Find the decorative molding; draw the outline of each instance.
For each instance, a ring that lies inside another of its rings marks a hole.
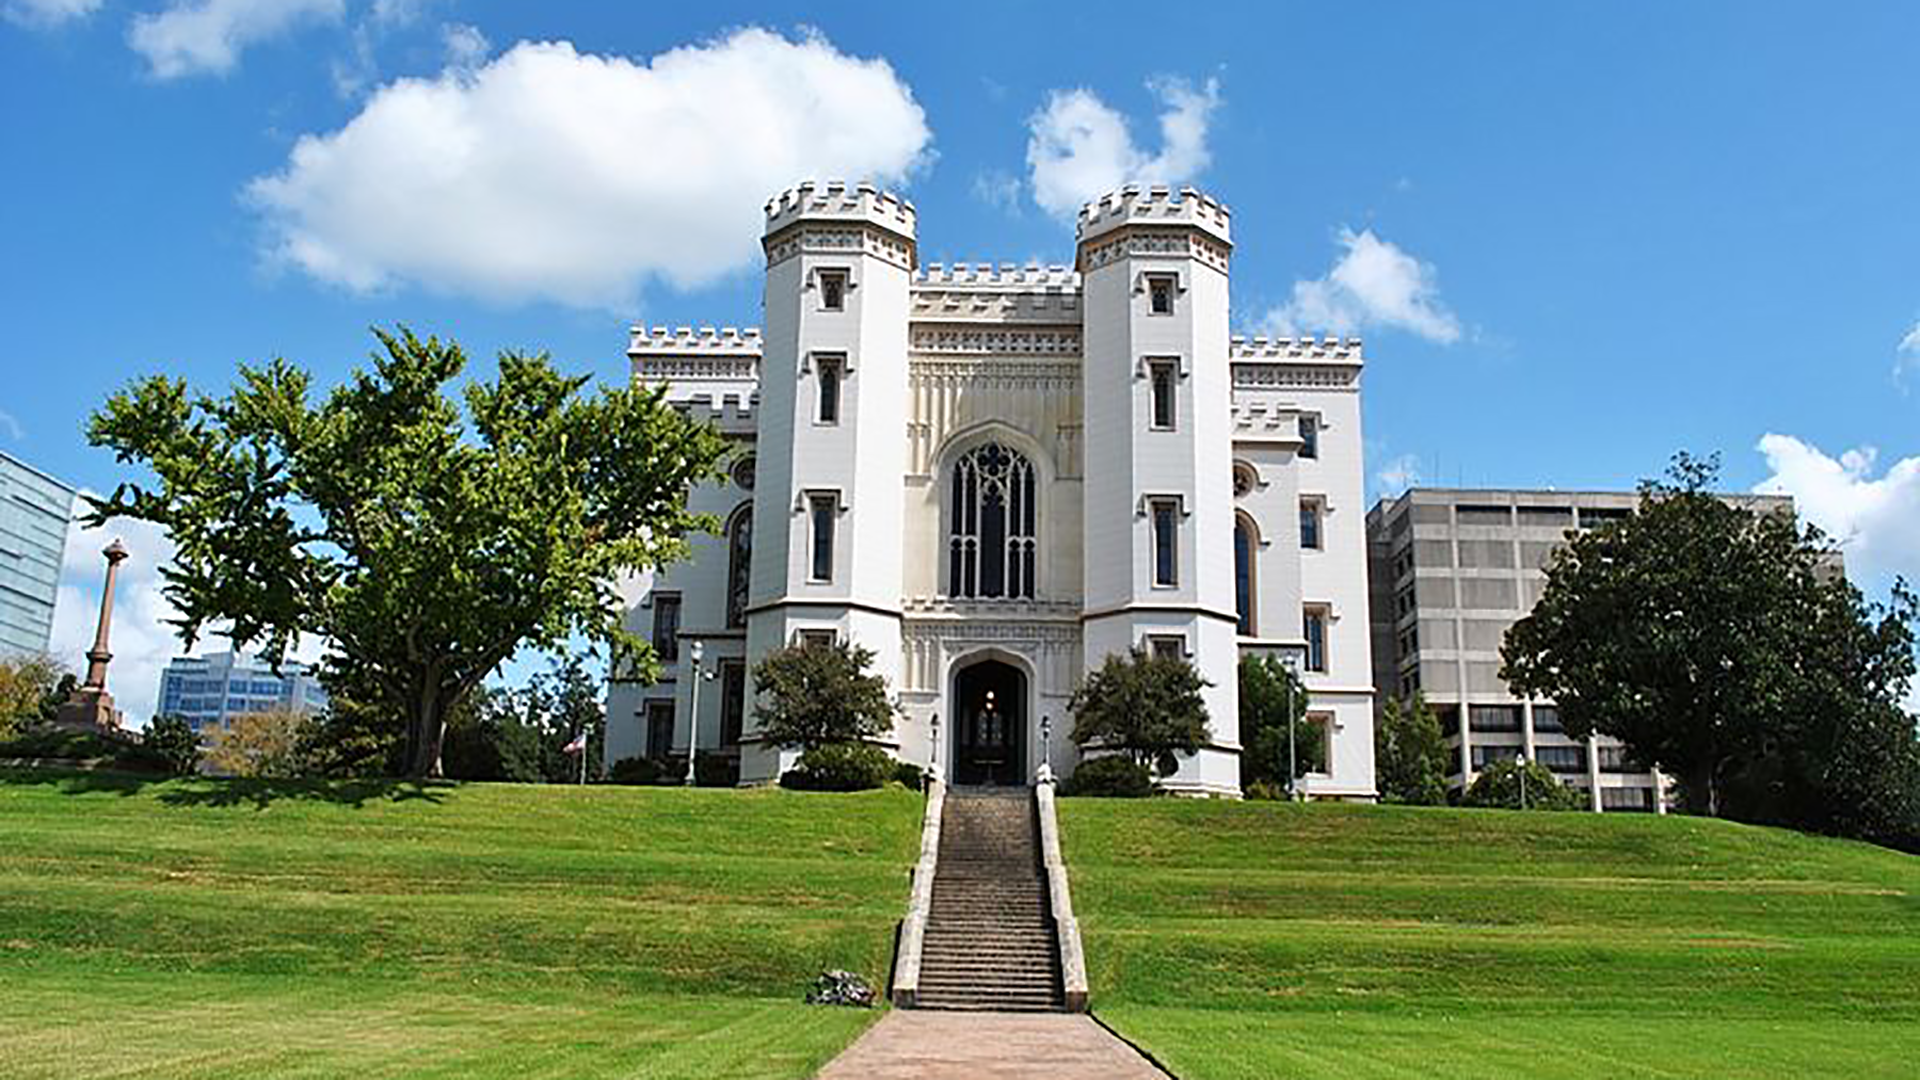
[[[1249,363],[1237,360],[1231,364],[1234,389],[1286,388],[1323,389],[1351,389],[1357,387],[1360,371],[1358,365],[1326,365],[1279,363]]]
[[[790,227],[764,241],[768,269],[802,253],[833,255],[862,254],[869,255],[908,271],[912,270],[915,260],[915,250],[913,242],[877,225],[855,222],[828,224],[803,224]]]
[[[1079,269],[1084,275],[1125,258],[1151,255],[1190,257],[1223,273],[1229,272],[1230,250],[1228,245],[1205,234],[1190,230],[1129,226],[1098,242],[1085,245],[1079,257]]]
[[[910,335],[910,352],[945,355],[963,354],[982,355],[1080,357],[1082,348],[1082,330],[1077,326],[1030,327],[976,326],[932,323],[913,325]]]
[[[1319,339],[1310,336],[1269,338],[1264,335],[1256,335],[1251,338],[1234,334],[1229,341],[1229,358],[1235,361],[1269,359],[1313,359],[1347,361],[1357,365],[1362,363],[1362,340],[1357,337],[1342,338],[1330,335]]]

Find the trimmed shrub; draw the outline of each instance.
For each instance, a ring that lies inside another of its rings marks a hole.
[[[197,772],[201,757],[198,735],[184,718],[172,715],[153,718],[142,737],[142,746],[163,762],[171,773],[182,776],[191,775]]]
[[[684,768],[676,762],[638,756],[621,759],[609,767],[607,774],[607,782],[620,785],[649,786],[679,783],[684,779]]]
[[[894,774],[895,760],[881,748],[863,743],[829,743],[804,751],[794,769],[781,776],[780,785],[793,790],[843,792],[868,790],[880,787]]]
[[[1266,779],[1258,779],[1245,784],[1243,788],[1243,798],[1250,801],[1285,801],[1288,797],[1284,786],[1272,780]]]
[[[695,775],[696,785],[700,787],[737,787],[739,782],[739,760],[731,755],[702,752],[697,757]],[[685,776],[683,768],[676,772],[681,781]]]
[[[893,767],[892,780],[914,791],[924,790],[926,782],[926,770],[919,766],[906,762],[896,762]]]
[[[1151,796],[1155,789],[1148,767],[1121,755],[1112,755],[1082,761],[1059,789],[1061,796],[1083,796],[1137,798]]]

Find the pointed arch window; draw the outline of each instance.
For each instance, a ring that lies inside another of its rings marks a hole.
[[[964,454],[953,466],[950,492],[948,593],[953,597],[1030,598],[1036,596],[1037,480],[1033,464],[1021,454],[996,442],[988,442]]]
[[[746,625],[745,611],[748,596],[752,538],[752,503],[742,505],[730,518],[726,531],[729,558],[726,624],[728,628],[740,628]]]
[[[1242,514],[1236,516],[1233,540],[1234,547],[1235,587],[1238,633],[1243,636],[1253,636],[1255,632],[1255,613],[1254,609],[1255,587],[1254,557],[1258,549],[1258,540],[1251,520]]]

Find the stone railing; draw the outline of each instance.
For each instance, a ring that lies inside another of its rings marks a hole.
[[[890,999],[896,1007],[910,1008],[916,1005],[925,934],[932,904],[934,879],[937,869],[945,786],[938,777],[927,777],[927,794],[920,855],[912,873],[912,883],[908,911],[902,926]]]
[[[1071,1012],[1085,1012],[1088,1008],[1088,984],[1084,955],[1071,900],[1067,871],[1061,854],[1055,808],[1055,785],[1051,775],[1044,775],[1035,789],[1044,867],[1047,875],[1052,912],[1055,924],[1066,1009]]]

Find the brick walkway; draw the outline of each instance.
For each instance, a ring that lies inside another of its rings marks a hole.
[[[817,1074],[817,1080],[1100,1080],[1167,1080],[1167,1075],[1085,1015],[1028,1013],[1000,1013],[895,1009]]]

